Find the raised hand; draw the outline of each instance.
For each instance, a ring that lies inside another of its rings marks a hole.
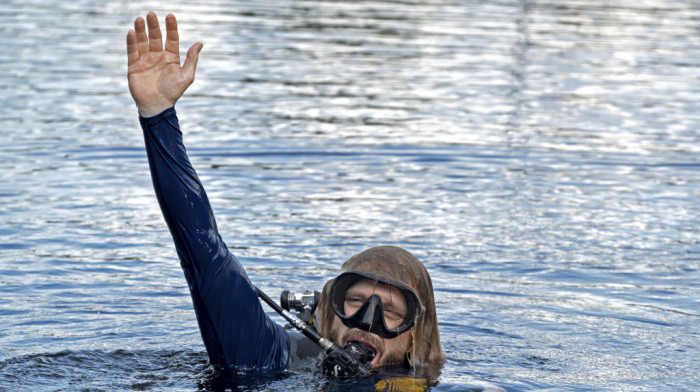
[[[146,117],[153,116],[174,105],[194,80],[195,72],[199,54],[203,45],[199,42],[194,44],[189,48],[184,64],[180,66],[179,47],[179,38],[176,19],[171,13],[166,18],[166,35],[165,50],[163,50],[162,36],[156,14],[151,12],[147,15],[148,35],[146,31],[146,23],[140,16],[134,21],[134,30],[130,30],[127,35],[128,79],[130,92],[137,106],[140,115]]]

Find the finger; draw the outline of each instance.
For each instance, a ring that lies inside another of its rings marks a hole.
[[[146,33],[145,26],[145,22],[143,18],[139,17],[134,21],[134,26],[137,44],[137,48],[140,56],[149,52],[148,37]]]
[[[179,57],[179,37],[177,23],[175,16],[171,14],[166,16],[166,36],[165,51],[173,53]]]
[[[199,54],[203,46],[202,43],[199,42],[192,45],[189,49],[187,53],[186,59],[183,65],[183,69],[190,84],[194,79],[195,73],[198,60]]]
[[[140,57],[138,52],[136,34],[134,30],[130,30],[127,35],[127,50],[128,66],[130,66],[136,62]]]
[[[163,50],[162,37],[157,17],[154,12],[149,12],[147,16],[148,31],[149,43],[149,50],[155,52]]]

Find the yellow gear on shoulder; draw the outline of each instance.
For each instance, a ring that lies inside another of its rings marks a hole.
[[[422,392],[426,391],[427,385],[426,379],[421,378],[399,377],[390,378],[381,380],[375,384],[376,391],[383,392]]]

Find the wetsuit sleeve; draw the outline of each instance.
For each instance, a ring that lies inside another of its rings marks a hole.
[[[202,185],[187,156],[175,109],[171,108],[156,116],[140,119],[144,137],[153,184],[160,207],[173,239],[191,294],[201,334],[212,364],[223,369],[259,369],[282,370],[287,365],[290,343],[286,331],[266,315],[242,265],[228,249],[219,234],[211,207]]]

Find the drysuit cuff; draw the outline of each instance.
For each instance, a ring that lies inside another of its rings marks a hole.
[[[139,114],[139,120],[143,126],[151,126],[156,124],[160,121],[164,119],[169,117],[176,116],[176,112],[174,106],[167,109],[156,115],[149,117],[144,117]]]

